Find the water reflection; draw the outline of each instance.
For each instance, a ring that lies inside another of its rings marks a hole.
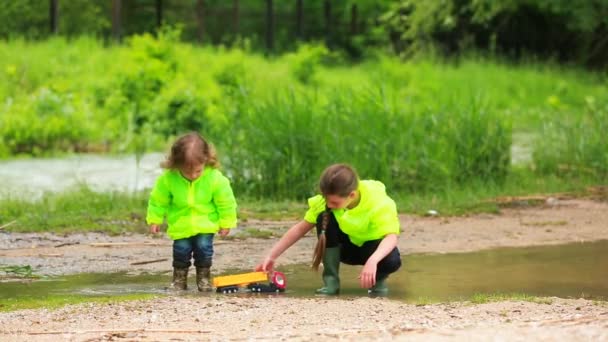
[[[516,248],[503,248],[477,252],[434,255],[421,254],[404,256],[404,267],[389,278],[390,298],[413,303],[469,299],[476,294],[516,293],[538,296],[554,296],[566,298],[592,298],[604,300],[608,298],[608,240],[555,246]],[[166,293],[165,288],[170,284],[170,277],[166,274],[129,275],[125,273],[111,274],[83,274],[32,282],[27,284],[10,282],[0,284],[0,300],[18,300],[22,298],[43,298],[50,295],[76,294],[85,296],[106,295],[119,295],[133,293]],[[287,278],[287,291],[280,296],[313,297],[315,289],[321,286],[320,275],[311,271],[309,266],[295,265],[281,268]],[[367,296],[366,290],[359,288],[357,277],[361,267],[341,265],[341,298]],[[186,295],[199,295],[192,275]],[[212,293],[201,295],[217,296],[232,296]]]

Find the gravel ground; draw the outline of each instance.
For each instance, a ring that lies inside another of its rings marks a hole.
[[[463,340],[483,341],[574,340],[593,341],[608,340],[608,305],[604,302],[596,302],[580,299],[550,298],[550,304],[510,301],[483,304],[457,303],[414,305],[378,298],[320,298],[189,296],[171,296],[149,300],[109,304],[86,304],[72,305],[51,311],[42,309],[0,313],[0,341],[47,341],[64,340],[87,341],[128,340],[319,340]],[[473,251],[495,247],[541,245],[608,239],[608,204],[594,201],[549,199],[543,206],[505,209],[498,215],[487,214],[453,218],[401,216],[403,232],[398,246],[403,254],[426,252],[436,253]],[[0,265],[32,265],[38,274],[55,275],[88,272],[105,272],[128,271],[134,273],[149,271],[167,271],[171,269],[171,243],[166,237],[156,238],[140,235],[109,236],[95,233],[64,236],[49,234],[0,233]],[[229,268],[251,269],[277,239],[243,239],[216,240],[215,271],[219,272]],[[277,265],[310,262],[314,237],[305,237],[282,256]],[[240,229],[256,227],[266,230],[283,230],[294,222],[270,222],[246,221]],[[161,259],[166,260],[142,265],[132,264]]]

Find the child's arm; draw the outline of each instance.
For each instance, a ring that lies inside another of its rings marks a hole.
[[[359,276],[360,284],[362,288],[369,288],[376,284],[376,278],[377,264],[393,250],[398,245],[398,236],[400,232],[400,224],[395,203],[392,199],[387,198],[383,203],[378,204],[380,207],[376,209],[370,220],[370,228],[380,233],[383,237],[375,252],[368,258]]]
[[[229,180],[221,174],[214,186],[213,201],[215,203],[219,216],[220,236],[227,236],[229,232],[228,230],[237,226],[237,216],[236,212],[237,204]]]
[[[364,266],[359,276],[361,288],[369,288],[375,285],[376,279],[377,264],[385,257],[397,246],[398,240],[398,234],[387,234],[383,239],[378,246],[375,252],[369,257]]]
[[[274,265],[274,261],[286,250],[301,238],[313,228],[315,224],[302,220],[290,228],[281,238],[271,249],[266,257],[263,262],[257,265],[255,269],[257,271],[272,271]]]
[[[167,212],[167,209],[171,200],[171,195],[164,178],[162,175],[157,180],[152,190],[149,198],[146,218],[146,222],[150,225],[150,232],[154,234],[158,233],[160,230],[160,226],[163,222]]]

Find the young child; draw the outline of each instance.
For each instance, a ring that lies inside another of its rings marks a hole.
[[[309,208],[303,220],[291,227],[271,249],[263,261],[256,266],[256,270],[271,272],[276,259],[286,250],[303,236],[316,226],[318,240],[313,259],[313,268],[317,269],[322,259],[323,265],[322,275],[324,286],[316,291],[320,294],[331,295],[338,294],[340,287],[339,268],[340,262],[352,265],[364,265],[359,277],[360,287],[368,289],[369,293],[384,295],[388,292],[386,281],[388,275],[398,270],[402,264],[397,246],[398,236],[400,228],[395,202],[386,194],[385,187],[381,182],[372,180],[359,180],[357,174],[353,168],[345,164],[334,164],[325,169],[320,178],[319,186],[321,194],[308,199]]]
[[[219,164],[214,149],[197,133],[189,133],[178,138],[173,145],[167,158],[161,165],[165,170],[157,180],[149,198],[146,221],[150,226],[150,233],[159,234],[159,228],[166,218],[168,226],[167,233],[173,241],[173,280],[171,288],[184,291],[187,287],[187,277],[192,257],[196,268],[196,281],[199,291],[208,291],[212,289],[210,282],[210,269],[212,265],[214,233],[219,233],[223,237],[229,234],[229,229],[234,228],[237,222],[236,213],[236,202],[228,179],[218,170]]]

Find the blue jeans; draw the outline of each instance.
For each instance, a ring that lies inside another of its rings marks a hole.
[[[199,234],[188,238],[174,240],[173,247],[173,267],[178,268],[186,268],[190,267],[192,258],[194,258],[194,265],[197,267],[211,267],[213,254],[213,242],[214,234]]]

